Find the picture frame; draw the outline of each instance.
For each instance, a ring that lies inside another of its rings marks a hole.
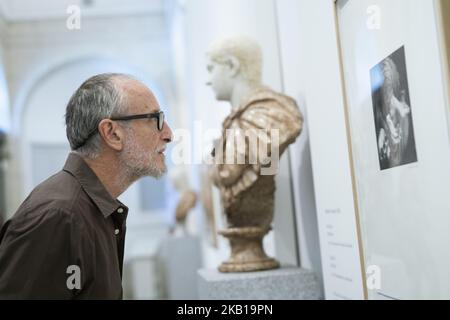
[[[446,246],[449,242],[450,211],[450,152],[448,78],[442,22],[442,3],[437,0],[336,0],[337,31],[340,50],[345,102],[345,110],[358,229],[358,234],[363,272],[371,271],[365,284],[366,297],[370,299],[450,299],[450,293],[450,252]]]

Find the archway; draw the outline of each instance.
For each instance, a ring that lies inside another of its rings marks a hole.
[[[9,104],[8,91],[4,74],[3,64],[1,60],[1,51],[0,53],[0,226],[2,225],[3,221],[6,217],[6,199],[5,192],[6,186],[5,175],[6,171],[7,143],[7,136],[10,130],[10,121]]]

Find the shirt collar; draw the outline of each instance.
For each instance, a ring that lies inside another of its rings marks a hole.
[[[63,170],[74,176],[79,182],[83,189],[99,209],[105,218],[116,212],[125,216],[128,214],[128,208],[118,200],[113,198],[106,189],[96,175],[80,155],[73,152],[69,154],[64,167]]]

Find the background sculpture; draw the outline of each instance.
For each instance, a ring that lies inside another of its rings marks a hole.
[[[212,44],[208,52],[209,61],[208,68],[210,79],[209,83],[216,95],[216,99],[230,102],[233,109],[223,123],[223,133],[213,152],[215,163],[211,174],[214,182],[220,190],[222,205],[227,219],[228,229],[219,232],[230,240],[231,250],[231,257],[218,268],[222,272],[243,272],[279,268],[279,263],[265,254],[262,243],[263,237],[270,231],[273,218],[275,185],[275,176],[279,158],[289,145],[295,141],[302,129],[303,119],[296,103],[293,99],[262,85],[262,53],[259,45],[250,38],[240,36],[222,40]]]
[[[3,223],[6,218],[6,201],[5,192],[6,188],[5,177],[6,170],[5,169],[6,165],[5,164],[7,157],[7,152],[6,148],[7,142],[7,135],[1,129],[0,132],[0,228],[2,227]]]
[[[174,232],[177,235],[187,235],[186,224],[186,219],[188,214],[195,206],[197,202],[197,196],[196,192],[190,189],[189,182],[186,170],[182,167],[174,167],[169,174],[169,175],[173,185],[180,195],[179,201],[178,201],[175,212],[176,220],[176,226]]]
[[[207,222],[207,237],[210,241],[212,246],[216,248],[218,247],[217,238],[217,234],[215,217],[214,212],[214,207],[212,191],[213,186],[209,172],[208,167],[203,167],[201,171],[201,192],[200,196],[203,208]]]

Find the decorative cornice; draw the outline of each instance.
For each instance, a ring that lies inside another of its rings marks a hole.
[[[125,16],[137,14],[163,14],[165,9],[164,0],[128,0],[125,6],[123,0],[111,0],[107,2],[103,2],[97,3],[96,0],[85,1],[79,0],[60,0],[56,1],[50,0],[42,0],[30,2],[27,0],[0,0],[0,15],[6,22],[34,21],[67,19],[70,14],[66,10],[71,6],[79,6],[83,18],[119,16]]]

